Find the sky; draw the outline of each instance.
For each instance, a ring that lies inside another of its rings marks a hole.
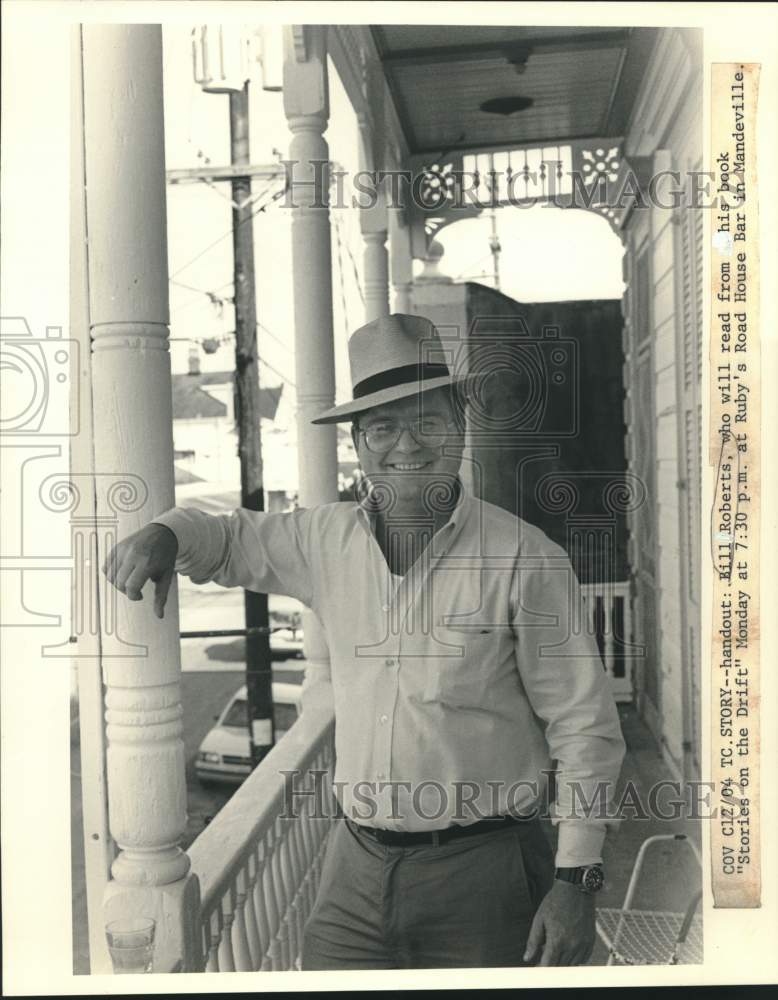
[[[506,208],[497,211],[497,222],[502,251],[500,261],[501,291],[524,302],[622,297],[621,243],[604,220],[589,212],[538,206],[530,209]],[[231,204],[228,183],[168,185],[168,231],[172,356],[173,371],[185,371],[192,338],[225,337],[235,327],[231,303],[217,300],[232,293]],[[165,133],[167,169],[229,163],[229,101],[226,95],[206,94],[194,80],[190,28],[174,23],[164,26]],[[294,347],[290,210],[277,203],[256,214],[254,223],[261,385],[285,384],[285,394],[294,394]],[[350,333],[365,321],[361,296],[362,245],[356,209],[333,210],[333,295],[337,401],[350,398],[346,342]],[[451,224],[438,235],[445,252],[439,269],[455,279],[492,283],[493,266],[488,240],[492,223],[488,215]],[[286,156],[290,139],[281,93],[262,91],[258,68],[250,84],[251,159],[254,164],[271,164]],[[330,69],[330,121],[326,135],[332,160],[353,171],[358,165],[356,118],[332,65]],[[234,342],[227,338],[213,355],[201,355],[202,370],[229,370],[234,364]],[[278,187],[258,178],[252,189],[259,208]]]

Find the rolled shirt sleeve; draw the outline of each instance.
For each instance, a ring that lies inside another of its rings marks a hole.
[[[617,824],[613,818],[614,792],[625,750],[618,713],[594,636],[590,635],[580,587],[571,564],[564,550],[545,539],[541,552],[519,557],[514,580],[513,626],[517,637],[516,649],[517,667],[532,709],[543,723],[550,755],[556,762],[555,801],[551,803],[552,823],[558,827],[557,867],[573,867],[599,862],[606,832]]]
[[[194,508],[174,508],[156,518],[154,522],[171,529],[179,543],[175,570],[198,584],[214,581],[225,587],[239,587],[251,591],[290,596],[316,612],[317,602],[310,541],[316,532],[311,509],[280,513],[256,512],[241,508],[228,515],[210,515]],[[306,669],[301,694],[303,708],[318,703],[332,704],[331,672],[328,658],[309,662]]]
[[[303,541],[302,522],[310,513],[304,510],[285,513],[269,513],[238,509],[228,515],[211,515],[192,508],[174,508],[155,518],[154,522],[170,529],[179,542],[175,570],[198,584],[213,581],[225,587],[239,587],[251,591],[289,596],[299,600],[308,607],[314,607],[315,600],[313,576]]]

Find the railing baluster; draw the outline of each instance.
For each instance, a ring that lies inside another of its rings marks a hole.
[[[236,971],[252,971],[252,960],[246,932],[245,914],[246,892],[246,876],[245,868],[239,871],[237,876],[234,893],[234,918],[232,928],[232,940]]]
[[[321,868],[324,847],[329,830],[329,824],[327,819],[313,816],[312,820],[316,846],[312,877],[314,893],[318,892],[320,882]],[[330,805],[328,794],[328,788],[327,775],[324,774],[322,784],[322,807],[325,813],[325,817],[329,815]],[[326,765],[324,754],[321,750],[317,755],[313,768],[318,771],[323,770]]]
[[[306,877],[307,873],[307,867],[304,848],[302,823],[299,817],[290,825],[290,838],[292,851],[294,888],[293,908],[294,946],[292,958],[293,967],[298,968],[302,949],[303,931],[304,924],[308,914]]]
[[[234,917],[235,895],[234,885],[231,884],[227,894],[222,898],[221,907],[223,918],[223,927],[218,952],[219,970],[227,972],[235,971],[235,963],[232,945],[232,935],[231,931]]]
[[[313,884],[313,865],[315,853],[313,835],[311,828],[310,805],[306,795],[299,807],[299,816],[298,820],[301,838],[301,849],[303,857],[303,880],[304,916],[306,920],[312,908],[315,890]]]
[[[255,908],[260,946],[260,963],[259,970],[266,971],[271,967],[269,954],[271,938],[271,933],[269,928],[268,907],[268,899],[266,889],[265,869],[266,865],[266,845],[264,839],[256,846],[255,853],[257,864],[257,873],[254,891]]]
[[[246,880],[245,919],[246,933],[249,949],[252,971],[256,971],[260,968],[261,960],[260,946],[256,915],[256,907],[255,892],[257,863],[255,854],[252,850],[248,855],[246,860],[245,875]]]
[[[289,969],[289,898],[287,888],[286,857],[288,847],[279,816],[274,823],[277,835],[274,858],[276,878],[275,882],[280,915],[279,934],[281,968],[285,971]]]
[[[269,953],[271,967],[273,971],[279,971],[283,968],[280,938],[280,928],[282,917],[282,913],[276,866],[277,866],[276,845],[277,841],[275,823],[268,828],[265,840],[267,847],[267,859],[265,868],[268,918],[270,936]]]
[[[293,968],[299,953],[301,940],[300,933],[300,925],[301,895],[304,876],[304,871],[301,864],[299,846],[299,822],[287,821],[288,832],[287,837],[289,844],[289,860],[291,899],[290,903],[291,913],[290,923],[291,931],[291,962]]]
[[[221,911],[220,907],[211,913],[210,917],[207,923],[207,958],[206,971],[211,972],[220,972],[218,952],[219,946],[221,938],[223,925]]]

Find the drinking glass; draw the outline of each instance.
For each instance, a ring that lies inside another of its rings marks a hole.
[[[150,918],[135,917],[112,921],[106,925],[106,936],[115,974],[138,973],[150,973],[152,968],[155,928],[155,921]]]

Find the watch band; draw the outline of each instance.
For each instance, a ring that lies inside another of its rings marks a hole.
[[[592,893],[598,892],[604,885],[604,873],[601,863],[591,865],[572,867],[555,868],[555,879],[573,884],[580,887],[581,891]]]

